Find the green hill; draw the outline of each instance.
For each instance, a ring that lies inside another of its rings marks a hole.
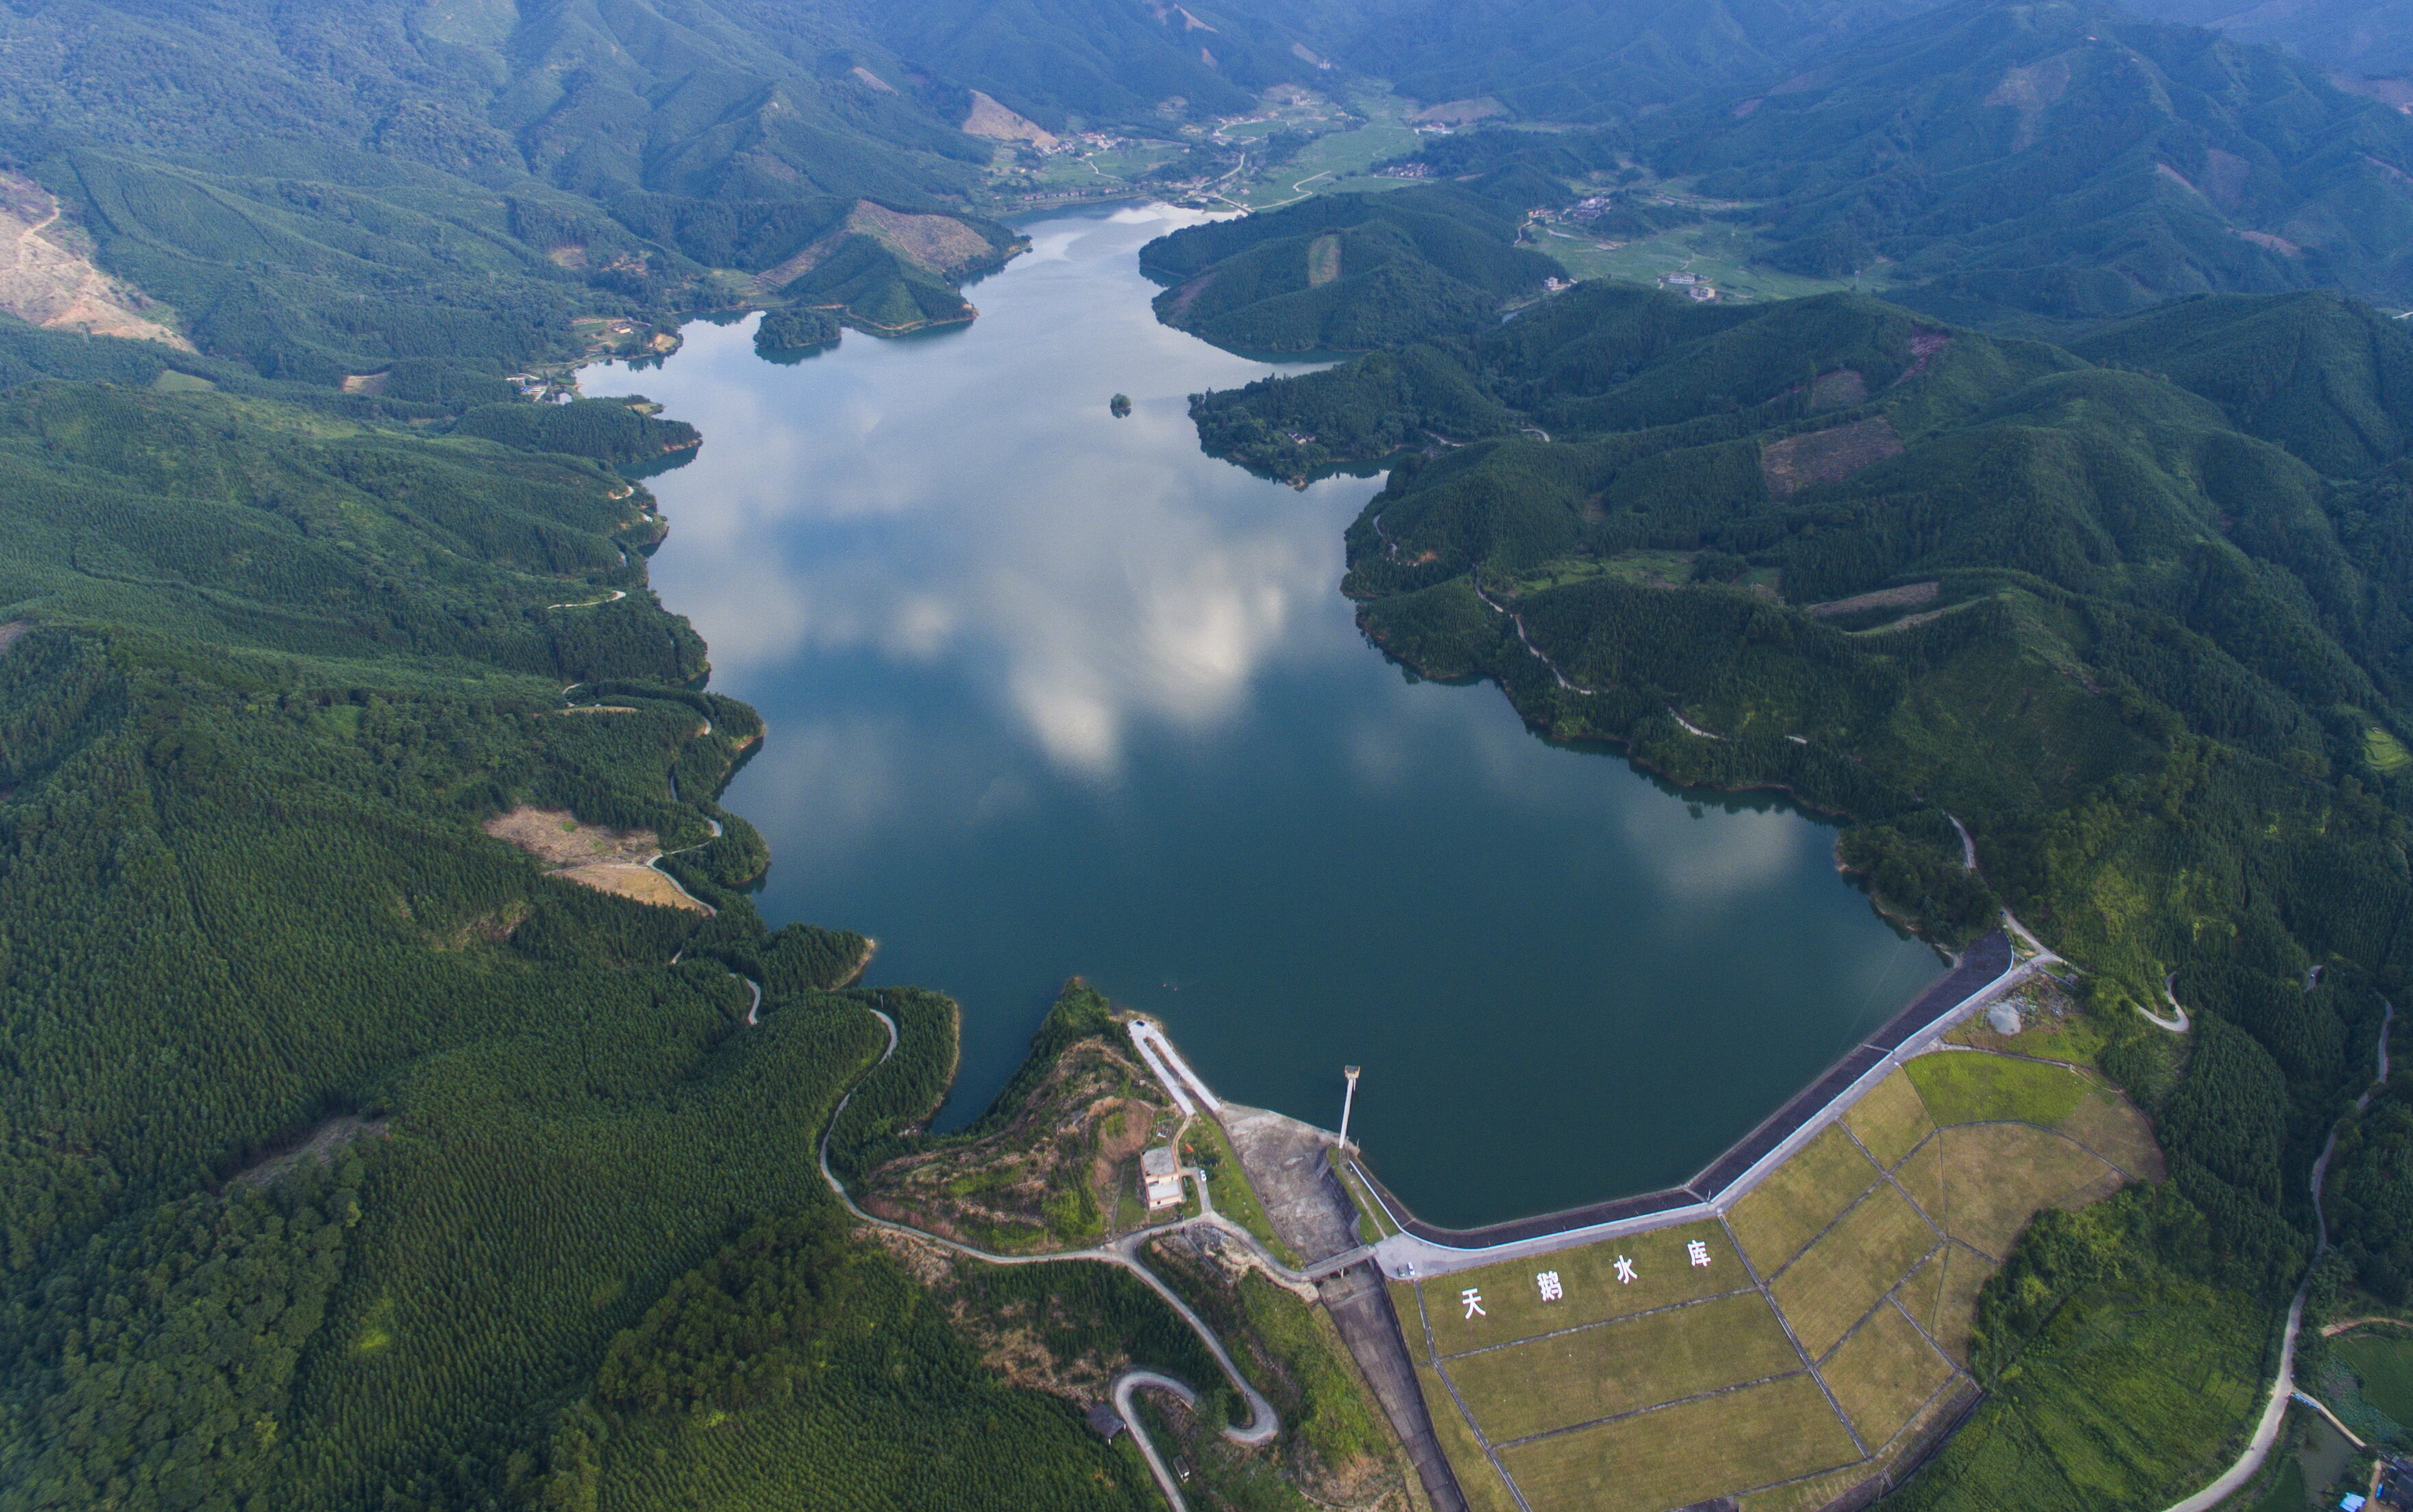
[[[1701,194],[1753,202],[1773,265],[1828,277],[1859,273],[1889,280],[1895,298],[1957,319],[1999,319],[2013,312],[2069,322],[2127,314],[2173,296],[2208,291],[2272,291],[2323,285],[2383,304],[2413,304],[2413,266],[2403,254],[2413,230],[2413,122],[2377,101],[2336,91],[2314,67],[2189,28],[2131,19],[2098,4],[1954,5],[1870,33],[1785,79],[1657,116],[1642,129],[1643,151],[1664,174],[1696,176]]]
[[[1564,191],[1519,172],[1473,185],[1316,197],[1278,212],[1188,228],[1147,244],[1140,255],[1143,273],[1173,287],[1155,301],[1161,319],[1231,349],[1271,351],[1370,348],[1482,326],[1514,298],[1534,293],[1560,270],[1549,259],[1513,245],[1524,196]]]
[[[2333,477],[2361,474],[2404,456],[2413,435],[2413,337],[2403,322],[2327,292],[2270,296],[2205,296],[2167,305],[2099,329],[2070,344],[2070,349],[2095,362],[2121,365],[2149,364],[2153,371],[2217,403],[2236,428],[2278,443]]]
[[[707,278],[710,268],[776,275],[770,291],[842,309],[871,330],[967,318],[954,286],[996,265],[1014,240],[1003,229],[960,213],[993,148],[961,130],[964,90],[907,70],[836,7],[416,7],[380,0],[342,17],[241,7],[205,17],[189,7],[126,7],[96,4],[0,14],[0,154],[60,201],[99,265],[152,297],[203,350],[241,360],[263,374],[327,384],[404,360],[442,360],[492,375],[579,354],[573,317],[618,318],[644,326],[748,296]],[[940,236],[863,234],[864,214],[939,215],[955,230]],[[951,237],[979,251],[932,252]]]

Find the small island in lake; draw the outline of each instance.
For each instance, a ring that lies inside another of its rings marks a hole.
[[[842,328],[834,315],[825,310],[805,306],[789,306],[766,311],[755,333],[754,342],[758,351],[765,353],[807,351],[837,343]]]
[[[1118,393],[1111,397],[1109,408],[1112,414],[1117,418],[1125,418],[1132,412],[1132,404],[1127,393]]]

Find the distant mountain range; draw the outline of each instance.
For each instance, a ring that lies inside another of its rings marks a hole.
[[[2137,0],[2129,8],[2147,17],[2213,28],[2242,42],[2272,46],[2353,76],[2403,76],[2413,72],[2413,7],[2401,3],[2356,3],[2352,0],[2265,0],[2253,4],[2239,4],[2237,0]]]
[[[2178,294],[2328,286],[2389,304],[2413,304],[2413,121],[2376,100],[2333,89],[2316,67],[2188,28],[2129,19],[2106,5],[2064,3],[2011,7],[1978,3],[1951,5],[1876,31],[1751,93],[1706,99],[1638,127],[1641,150],[1665,174],[1696,176],[1700,194],[1761,204],[1752,217],[1774,242],[1774,264],[1832,277],[1868,271],[1919,287],[1911,301],[1963,317],[1991,304],[2068,320],[2120,315]]]

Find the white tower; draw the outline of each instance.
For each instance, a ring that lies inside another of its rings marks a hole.
[[[1343,1115],[1340,1124],[1339,1146],[1345,1154],[1348,1149],[1348,1131],[1355,1092],[1362,1069],[1355,1064],[1343,1067],[1346,1082]]]

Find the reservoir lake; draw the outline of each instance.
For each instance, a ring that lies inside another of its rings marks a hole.
[[[963,1004],[963,1067],[940,1128],[974,1118],[1009,1076],[1062,980],[1079,973],[1120,1003],[1159,1015],[1219,1095],[1336,1126],[1345,1062],[1364,1066],[1352,1131],[1372,1166],[1428,1221],[1463,1227],[1683,1181],[1942,972],[1934,952],[1890,928],[1835,870],[1832,829],[1769,797],[1679,792],[1606,752],[1558,748],[1529,733],[1496,688],[1415,681],[1362,637],[1341,595],[1342,531],[1380,483],[1340,476],[1295,490],[1205,456],[1187,414],[1187,395],[1279,372],[1156,323],[1137,249],[1197,215],[1137,207],[1026,224],[1033,249],[967,292],[983,313],[973,325],[888,342],[849,332],[838,348],[780,363],[759,357],[744,324],[694,323],[660,366],[586,368],[587,394],[646,393],[706,437],[693,462],[649,481],[672,526],[651,582],[709,641],[716,689],[758,706],[770,733],[723,800],[762,830],[775,858],[759,902],[766,918],[857,929],[880,941],[867,981],[942,989]]]

